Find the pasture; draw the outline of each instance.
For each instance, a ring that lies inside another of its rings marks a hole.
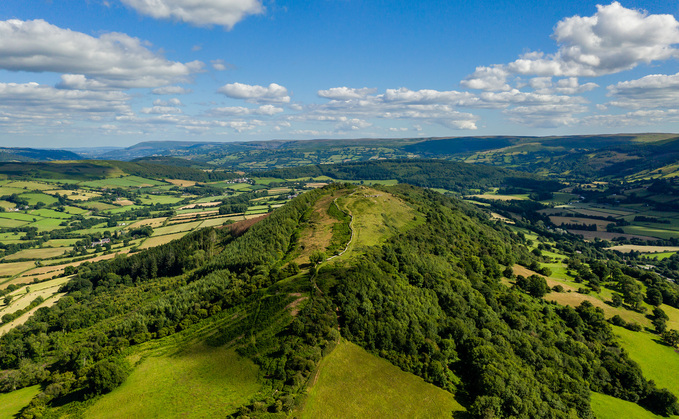
[[[236,408],[245,403],[261,388],[258,378],[258,367],[250,360],[222,347],[210,347],[199,344],[179,352],[163,354],[146,354],[123,384],[112,392],[98,399],[85,413],[84,417],[95,419],[116,418],[193,418],[224,417],[235,412]]]
[[[630,357],[640,365],[646,378],[654,380],[658,387],[663,388],[667,388],[675,394],[679,394],[679,354],[672,348],[660,342],[659,336],[644,332],[634,332],[621,327],[613,326],[614,331],[624,349],[628,351]]]
[[[300,413],[301,418],[322,418],[361,417],[379,418],[450,417],[455,412],[465,411],[451,393],[425,382],[422,378],[403,371],[389,362],[369,353],[362,348],[348,341],[342,341],[321,363],[318,371],[311,385],[306,403]]]
[[[33,398],[42,391],[40,385],[34,385],[36,386],[27,387],[8,393],[0,393],[0,418],[13,418],[17,417],[21,410],[28,405]]]
[[[65,248],[61,247],[54,248],[44,247],[46,248],[41,248],[25,249],[18,252],[10,255],[2,259],[8,261],[19,259],[48,259],[64,255]]]
[[[658,416],[647,410],[637,404],[610,396],[601,393],[591,392],[591,406],[594,413],[598,419],[645,419],[662,418],[662,416]]]

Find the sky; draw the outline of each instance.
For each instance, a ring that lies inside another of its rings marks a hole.
[[[0,146],[53,148],[127,146],[146,141],[244,141],[277,139],[298,140],[321,138],[385,138],[504,135],[557,135],[637,132],[679,132],[679,0],[656,0],[611,2],[534,0],[515,1],[379,0],[1,0],[0,5]]]

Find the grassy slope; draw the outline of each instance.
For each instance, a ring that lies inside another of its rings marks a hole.
[[[613,326],[615,334],[619,336],[621,344],[628,352],[631,358],[640,365],[646,378],[654,381],[661,388],[667,388],[675,394],[679,394],[679,355],[673,348],[658,342],[659,338],[655,335],[643,332],[633,332],[620,327]]]
[[[426,382],[413,374],[404,372],[397,367],[382,359],[347,341],[343,341],[322,363],[317,381],[310,390],[306,405],[301,413],[302,418],[328,418],[351,417],[389,418],[450,417],[452,412],[465,410],[451,394]]]
[[[41,391],[40,386],[36,385],[37,386],[27,387],[10,393],[0,394],[0,418],[14,418],[22,409],[28,405],[31,400]]]
[[[222,347],[210,347],[203,345],[197,345],[177,354],[166,354],[158,356],[149,356],[138,365],[122,386],[100,399],[86,412],[85,417],[92,418],[144,418],[171,417],[200,418],[223,417],[234,412],[237,407],[248,401],[251,396],[259,390],[257,366],[248,359],[240,357],[232,350],[228,350]]]
[[[634,403],[615,398],[615,397],[593,392],[591,395],[591,405],[594,413],[598,419],[635,419],[658,418],[662,417],[648,411]]]

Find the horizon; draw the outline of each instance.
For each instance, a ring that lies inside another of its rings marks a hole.
[[[28,4],[20,0],[6,0],[0,13],[0,142],[1,146],[58,149],[130,146],[147,141],[232,142],[453,137],[508,136],[554,136],[650,132],[679,133],[679,36],[678,7],[646,0],[613,2],[584,1],[565,4],[516,4],[512,1],[451,4],[442,1],[366,3],[355,0],[301,4],[290,2],[226,0],[157,0],[97,0],[84,4],[77,0]]]

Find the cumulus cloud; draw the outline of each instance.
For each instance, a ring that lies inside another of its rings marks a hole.
[[[61,120],[74,118],[96,120],[103,116],[129,115],[132,113],[128,103],[130,99],[129,95],[116,91],[93,91],[65,90],[34,83],[19,84],[15,83],[0,83],[0,110],[3,114],[13,116],[6,122],[14,122],[29,121],[38,122],[48,120]]]
[[[218,93],[221,93],[231,98],[240,99],[255,103],[267,102],[270,103],[286,103],[290,102],[290,97],[286,88],[273,82],[267,87],[256,85],[249,85],[241,83],[232,83],[223,86],[218,89]]]
[[[476,129],[476,122],[479,118],[472,114],[455,110],[456,105],[477,103],[478,99],[469,93],[452,91],[423,90],[413,91],[406,88],[390,89],[379,95],[375,90],[354,89],[342,87],[319,91],[319,96],[331,99],[328,103],[308,106],[303,113],[290,117],[294,120],[301,121],[334,122],[336,130],[345,131],[353,131],[368,127],[369,119],[414,120],[438,124],[455,129]]]
[[[237,107],[222,107],[213,109],[208,113],[212,116],[235,116],[258,115],[272,116],[280,113],[284,112],[284,109],[273,105],[268,104],[266,105],[262,105],[257,108]]]
[[[120,0],[125,4],[142,14],[158,19],[171,19],[186,22],[198,26],[207,26],[218,25],[229,29],[249,15],[262,14],[265,10],[260,0]]]
[[[342,100],[361,99],[366,97],[367,95],[376,93],[378,89],[365,87],[363,88],[336,87],[325,90],[320,90],[317,92],[318,96],[324,98],[334,100]]]
[[[568,126],[577,124],[579,119],[575,117],[575,114],[583,113],[587,111],[587,107],[582,105],[574,104],[562,105],[547,104],[543,105],[519,106],[507,109],[503,112],[509,116],[510,121],[519,124],[533,127],[548,128],[553,128],[561,126]]]
[[[60,28],[43,20],[24,21],[16,20],[0,21],[0,69],[16,71],[65,73],[60,84],[61,88],[86,89],[152,87],[162,86],[178,81],[186,81],[190,75],[201,70],[203,65],[200,61],[184,63],[170,61],[158,54],[151,51],[143,41],[121,33],[106,33],[97,38],[82,33]]]
[[[192,93],[192,90],[179,86],[163,86],[165,87],[154,88],[151,92],[156,95],[176,95],[187,94]]]
[[[673,75],[653,74],[634,80],[620,82],[614,85],[608,87],[609,95],[615,98],[609,104],[615,106],[632,109],[651,108],[672,108],[679,109],[679,73]]]
[[[549,94],[574,95],[579,94],[593,90],[600,86],[595,83],[591,82],[580,84],[577,77],[572,77],[560,79],[555,82],[552,81],[552,77],[536,77],[529,80],[528,85],[533,88],[535,93],[542,94]]]
[[[509,64],[507,68],[512,72],[520,74],[532,74],[546,76],[598,76],[632,69],[640,63],[648,63],[679,57],[677,49],[672,46],[679,43],[679,22],[671,15],[650,15],[644,11],[628,9],[616,1],[607,6],[597,5],[597,13],[589,17],[574,16],[563,20],[557,24],[553,36],[560,47],[557,53],[548,55],[535,52],[526,54],[519,59]]]
[[[499,65],[488,67],[477,67],[474,73],[473,73],[460,83],[465,88],[471,89],[493,91],[501,91],[510,90],[510,87],[507,83],[508,71]]]
[[[679,109],[674,109],[664,110],[656,109],[654,110],[638,110],[622,114],[594,115],[588,116],[582,119],[581,123],[585,126],[596,126],[618,127],[625,126],[646,126],[663,123],[679,122]]]
[[[645,11],[625,8],[619,2],[614,2],[609,5],[598,5],[596,14],[589,16],[574,16],[562,20],[556,25],[553,37],[559,47],[556,53],[528,52],[509,64],[498,64],[488,67],[478,67],[475,72],[461,82],[464,87],[492,91],[509,90],[505,80],[510,74],[546,77],[568,77],[554,85],[553,92],[568,94],[576,94],[598,87],[592,84],[572,86],[575,77],[596,77],[632,69],[641,63],[650,63],[679,57],[679,50],[673,46],[679,43],[679,22],[670,14],[649,14]]]
[[[215,60],[211,60],[210,62],[213,68],[214,69],[218,71],[223,71],[228,70],[234,68],[234,66],[233,65],[228,63],[223,60],[219,59]]]

